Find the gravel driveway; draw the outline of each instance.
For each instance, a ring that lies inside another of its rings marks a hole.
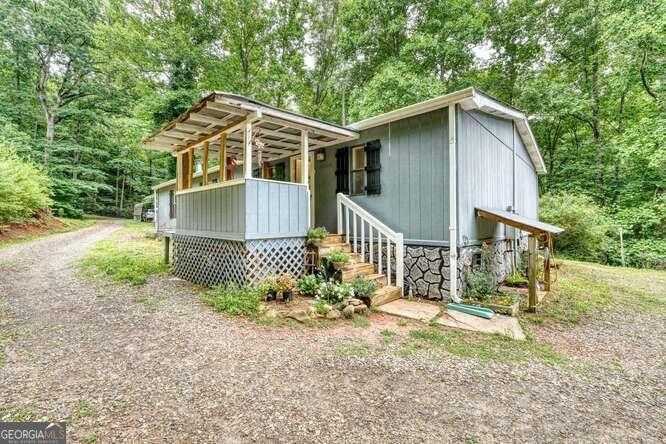
[[[189,285],[174,278],[155,279],[141,287],[91,282],[79,276],[76,263],[91,245],[120,228],[119,222],[105,221],[90,228],[0,250],[0,300],[5,312],[0,328],[16,333],[5,347],[5,362],[0,368],[0,408],[27,408],[39,417],[70,420],[70,440],[133,441],[243,442],[247,441],[336,442],[666,442],[666,371],[663,316],[646,319],[650,334],[630,324],[597,321],[592,333],[587,326],[574,338],[583,370],[534,363],[514,365],[419,353],[404,359],[391,352],[349,357],[339,352],[339,345],[350,340],[381,341],[378,331],[351,328],[323,330],[260,327],[247,321],[224,318],[200,303]],[[637,349],[614,348],[611,359],[593,360],[595,343],[605,347],[619,342]],[[550,332],[549,340],[571,337],[571,332]],[[148,297],[156,304],[152,311],[143,303]],[[650,352],[639,350],[644,339]],[[393,321],[378,317],[377,323]]]

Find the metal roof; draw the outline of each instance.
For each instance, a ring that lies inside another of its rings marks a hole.
[[[478,216],[489,220],[506,224],[534,234],[549,233],[557,235],[565,231],[563,229],[553,225],[542,222],[537,219],[530,218],[503,210],[477,207],[476,210]]]

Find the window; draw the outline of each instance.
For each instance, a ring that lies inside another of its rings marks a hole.
[[[349,194],[349,147],[344,147],[336,150],[336,169],[335,173],[336,177],[336,194],[338,193]]]
[[[176,207],[175,194],[175,190],[170,190],[169,193],[169,218],[173,220],[176,216]]]
[[[366,178],[365,170],[366,164],[366,159],[364,146],[356,146],[352,148],[351,177],[351,194],[354,195],[365,194]]]

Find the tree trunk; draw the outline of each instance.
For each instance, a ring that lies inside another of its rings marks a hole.
[[[120,199],[120,205],[118,213],[118,216],[121,216],[124,205],[125,184],[125,175],[123,175],[122,182],[121,192]]]

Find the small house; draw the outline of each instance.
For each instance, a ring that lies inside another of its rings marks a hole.
[[[525,114],[473,88],[468,88],[341,127],[230,93],[212,92],[172,122],[144,140],[145,148],[166,151],[177,158],[177,178],[155,186],[155,228],[172,239],[174,272],[185,279],[210,286],[223,281],[256,282],[270,274],[288,272],[299,275],[303,273],[307,228],[322,225],[372,265],[372,273],[385,275],[388,283],[405,293],[446,300],[460,292],[464,267],[475,267],[481,246],[492,249],[498,281],[515,266],[519,252],[526,248],[528,235],[537,236],[550,228],[537,221],[538,192],[537,177],[547,171]]]

